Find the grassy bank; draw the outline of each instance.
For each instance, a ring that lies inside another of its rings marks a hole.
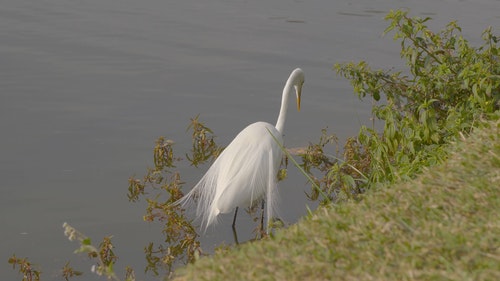
[[[322,209],[286,230],[280,231],[273,238],[241,246],[229,252],[216,254],[212,257],[200,259],[195,263],[177,271],[178,280],[396,280],[500,280],[500,121],[488,123],[485,129],[478,129],[462,141],[453,144],[451,156],[445,163],[427,170],[415,180],[369,191],[360,202],[352,202]]]

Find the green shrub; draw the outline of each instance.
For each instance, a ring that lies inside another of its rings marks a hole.
[[[394,39],[401,42],[401,58],[405,60],[408,67],[407,71],[395,72],[384,70],[372,70],[366,62],[335,64],[336,72],[350,80],[355,92],[360,99],[370,95],[374,102],[372,111],[375,118],[383,122],[383,130],[380,134],[374,129],[363,126],[356,138],[349,139],[345,146],[343,160],[330,163],[328,168],[323,167],[319,170],[329,170],[321,181],[323,190],[331,195],[331,199],[350,198],[361,193],[367,188],[376,184],[411,179],[424,168],[442,162],[446,157],[445,146],[462,134],[468,134],[479,119],[487,119],[499,109],[500,85],[500,71],[498,37],[494,36],[491,28],[486,29],[482,36],[484,43],[481,47],[474,47],[462,36],[460,27],[454,22],[449,23],[441,32],[433,33],[425,24],[430,18],[409,17],[405,11],[392,11],[385,17],[390,23],[384,33],[395,32]],[[318,145],[310,146],[309,154],[317,150]],[[303,156],[305,162],[310,161]],[[325,165],[324,160],[320,165]]]

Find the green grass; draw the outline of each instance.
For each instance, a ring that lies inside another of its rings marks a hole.
[[[500,122],[496,121],[487,124],[485,129],[478,129],[470,136],[452,145],[450,157],[444,164],[428,169],[414,181],[369,190],[360,202],[349,202],[318,210],[286,230],[278,231],[273,238],[243,245],[229,251],[222,251],[211,257],[201,258],[193,264],[177,270],[176,275],[179,280],[500,280]]]

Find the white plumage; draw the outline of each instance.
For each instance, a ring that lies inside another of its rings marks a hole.
[[[304,82],[304,72],[297,67],[291,74],[286,83],[283,91],[281,107],[276,126],[265,122],[258,122],[251,124],[241,131],[219,156],[202,178],[190,192],[174,203],[184,206],[192,202],[196,203],[196,216],[201,219],[204,230],[216,221],[218,214],[232,212],[237,207],[246,207],[265,197],[267,204],[267,220],[268,226],[275,207],[277,180],[277,175],[282,157],[282,151],[276,140],[283,145],[282,136],[285,122],[289,96],[295,92],[298,110],[300,110],[300,99],[302,86]]]

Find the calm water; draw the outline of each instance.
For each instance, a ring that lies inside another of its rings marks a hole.
[[[7,259],[14,253],[42,266],[43,280],[57,280],[57,271],[66,261],[86,272],[85,280],[99,279],[89,273],[90,264],[83,258],[72,254],[77,245],[68,241],[63,235],[61,224],[66,221],[98,241],[104,236],[113,234],[119,260],[117,268],[132,265],[141,279],[154,279],[141,274],[144,264],[143,248],[148,242],[160,240],[159,225],[142,222],[144,203],[132,204],[127,201],[127,178],[132,175],[142,176],[147,167],[152,165],[151,151],[156,137],[163,135],[176,141],[179,154],[190,147],[190,139],[185,130],[190,118],[200,114],[202,120],[215,131],[221,144],[226,144],[247,124],[259,120],[275,122],[279,106],[281,90],[291,70],[299,65],[306,73],[302,109],[299,114],[290,107],[286,128],[287,146],[303,146],[318,139],[321,128],[327,127],[341,138],[356,134],[360,124],[369,124],[369,104],[356,100],[348,83],[335,75],[331,69],[334,62],[366,60],[376,67],[400,68],[398,44],[381,35],[387,24],[382,19],[388,10],[403,7],[411,8],[414,15],[435,17],[431,25],[437,28],[456,18],[471,42],[478,42],[481,31],[488,26],[500,28],[500,0],[352,1],[240,1],[95,0],[81,1],[47,0],[43,1],[3,0],[0,7],[0,274],[2,280],[22,280],[7,264]],[[309,189],[294,169],[289,169],[290,179],[281,184],[280,213],[285,220],[293,223],[306,212],[306,204],[315,207],[302,196]],[[208,249],[223,241],[232,242],[230,214],[204,238],[204,247]],[[189,189],[205,171],[188,167],[180,168]],[[240,215],[240,241],[254,227],[247,215]]]

